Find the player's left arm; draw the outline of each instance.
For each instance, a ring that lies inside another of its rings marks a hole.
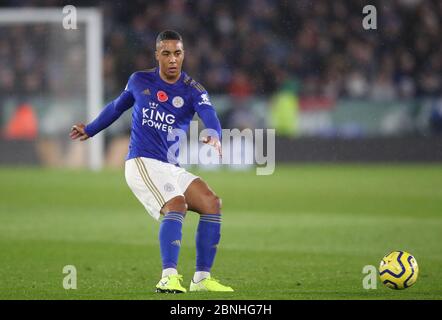
[[[194,106],[195,110],[207,129],[211,129],[214,133],[214,134],[203,138],[202,142],[211,145],[215,147],[220,156],[222,155],[222,149],[221,144],[222,134],[221,125],[215,110],[210,100],[209,96],[207,92],[204,92],[195,96],[194,102]]]

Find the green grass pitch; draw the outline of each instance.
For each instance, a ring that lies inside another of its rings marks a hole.
[[[256,176],[254,172],[198,172],[223,199],[223,221],[221,242],[212,274],[236,290],[233,294],[189,293],[182,295],[154,294],[154,287],[159,279],[161,266],[157,238],[159,224],[150,218],[127,187],[122,170],[93,173],[85,171],[53,170],[22,168],[0,169],[0,299],[292,299],[442,299],[442,165],[300,165],[296,166],[278,166],[272,176]],[[406,250],[415,256],[420,268],[419,281],[412,287],[402,291],[389,290],[379,282],[376,290],[365,290],[362,286],[364,265],[378,265],[383,255],[393,250]],[[179,267],[187,288],[194,270],[195,249],[194,236],[198,221],[196,213],[189,212],[186,218]],[[74,265],[77,270],[77,290],[63,290],[64,265]]]

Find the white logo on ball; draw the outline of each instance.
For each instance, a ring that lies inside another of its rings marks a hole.
[[[178,96],[177,96],[173,98],[172,102],[173,106],[177,108],[181,108],[184,104],[184,101],[182,97]]]

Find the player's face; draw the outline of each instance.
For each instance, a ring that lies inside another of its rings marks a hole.
[[[164,40],[159,43],[157,47],[156,54],[156,58],[159,63],[160,71],[167,79],[172,80],[178,78],[181,72],[184,55],[183,42],[176,40]]]

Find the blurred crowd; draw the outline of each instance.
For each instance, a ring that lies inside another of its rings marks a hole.
[[[154,41],[158,32],[164,29],[175,29],[183,35],[186,49],[185,70],[204,85],[211,93],[227,93],[235,96],[266,95],[274,93],[286,79],[296,79],[300,84],[299,88],[301,96],[369,98],[383,100],[440,95],[442,86],[442,37],[442,0],[410,0],[370,1],[377,9],[377,30],[365,30],[362,26],[362,9],[366,1],[318,0],[275,1],[271,0],[228,0],[224,1],[208,0],[189,1],[175,0],[146,1],[142,0],[111,1],[9,0],[2,0],[3,6],[60,6],[71,4],[82,6],[96,5],[102,8],[104,16],[105,48],[104,52],[105,94],[107,99],[114,97],[124,88],[128,77],[134,70],[145,69],[154,65]],[[46,68],[44,59],[24,61],[18,52],[26,46],[21,40],[31,32],[33,38],[44,35],[44,28],[33,27],[25,33],[0,34],[0,90],[4,95],[18,85],[37,91],[44,89]],[[33,50],[45,50],[44,42],[35,41],[41,45]]]

